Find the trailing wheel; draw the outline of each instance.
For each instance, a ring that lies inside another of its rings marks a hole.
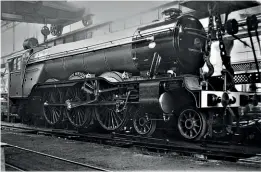
[[[154,132],[156,128],[156,120],[151,120],[151,117],[150,119],[149,115],[141,113],[140,112],[138,109],[134,115],[133,122],[133,124],[134,128],[137,133],[144,136],[151,136]]]
[[[80,106],[80,107],[73,108],[69,110],[66,110],[66,113],[69,120],[72,125],[78,128],[80,128],[85,127],[85,128],[89,127],[92,121],[93,111],[93,109],[89,107]],[[68,101],[68,99],[75,102],[85,101],[89,101],[91,99],[90,95],[85,93],[78,87],[71,87],[73,88],[68,88],[65,96]]]
[[[27,112],[27,107],[28,109],[27,104],[28,103],[22,102],[21,102],[18,107],[18,114],[23,124],[24,123],[28,123],[31,121],[31,117]]]
[[[192,108],[191,109],[187,109],[182,111],[179,116],[178,119],[178,128],[180,135],[186,139],[191,140],[199,140],[206,132],[207,127],[207,123],[206,118],[204,114]]]
[[[101,127],[108,131],[112,131],[119,130],[125,125],[129,118],[129,108],[127,105],[125,109],[123,109],[124,104],[120,104],[118,108],[115,107],[118,105],[112,104],[110,105],[95,106],[95,112],[96,118]],[[99,102],[102,103],[107,103],[105,102],[111,103],[116,102],[115,98],[116,96],[117,95],[111,92],[106,92],[108,93],[104,93],[99,96]],[[117,110],[121,109],[120,110],[120,111]]]
[[[62,101],[61,92],[57,89],[52,89],[54,90],[44,92],[43,97],[43,114],[46,120],[50,125],[54,125],[58,123],[62,120],[63,114],[62,116],[64,107],[60,106],[56,106],[50,105],[48,104],[62,103]]]

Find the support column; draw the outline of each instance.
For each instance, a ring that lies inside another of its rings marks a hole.
[[[12,26],[13,34],[13,53],[15,50],[15,22],[12,22]]]
[[[10,122],[10,105],[9,92],[10,80],[10,76],[9,65],[8,60],[7,58],[5,65],[6,70],[7,72],[6,71],[7,78],[6,82],[7,86],[6,90],[7,88],[7,121]]]

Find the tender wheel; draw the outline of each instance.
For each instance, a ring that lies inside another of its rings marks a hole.
[[[183,111],[182,111],[178,119],[178,129],[181,135],[182,136],[186,139],[193,140],[199,140],[206,132],[207,125],[206,118],[204,114],[199,112],[194,109],[187,109]]]
[[[93,109],[89,107],[78,107],[70,110],[66,110],[67,116],[69,120],[72,125],[78,128],[85,127],[85,128],[89,127],[92,121],[93,111]],[[91,98],[89,94],[88,95],[82,91],[81,90],[79,87],[69,88],[66,93],[66,99],[69,99],[73,101],[89,101]]]
[[[54,125],[58,123],[62,120],[63,115],[63,108],[65,107],[58,106],[54,106],[44,105],[50,103],[50,104],[55,103],[61,103],[61,93],[58,89],[54,89],[50,91],[51,92],[46,91],[43,96],[43,104],[44,102],[43,109],[43,114],[46,120],[50,125]]]
[[[139,110],[138,109],[134,116],[133,121],[133,125],[136,132],[141,135],[146,136],[151,136],[154,132],[156,128],[156,120],[151,120],[149,116],[142,113],[141,114]]]
[[[102,105],[104,106],[99,106],[95,107],[95,112],[96,118],[99,123],[105,130],[112,131],[118,130],[122,128],[125,125],[129,118],[129,112],[128,114],[129,108],[127,105],[126,109],[119,112],[116,111],[116,105]],[[114,98],[115,96],[115,94],[108,92],[109,93],[104,93],[101,95],[100,96],[100,101],[98,101],[102,103],[109,102],[115,102]],[[119,109],[123,108],[124,105],[120,105],[119,108]]]

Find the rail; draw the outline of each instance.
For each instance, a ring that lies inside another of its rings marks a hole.
[[[52,130],[35,128],[25,127],[18,127],[9,125],[5,125],[1,124],[1,127],[14,128],[18,129],[22,129],[34,131],[34,132],[30,134],[35,134],[39,132],[43,133],[52,134],[52,136],[63,137],[69,139],[80,141],[85,141],[98,143],[103,144],[113,144],[117,146],[124,147],[128,147],[132,146],[137,147],[143,149],[160,151],[167,152],[174,152],[179,153],[183,155],[196,155],[200,154],[210,159],[220,159],[230,161],[235,161],[255,156],[260,153],[261,149],[256,152],[255,148],[251,149],[249,146],[247,149],[240,145],[234,145],[232,148],[230,143],[226,142],[208,141],[187,142],[176,140],[172,140],[160,138],[144,137],[135,135],[114,133],[102,135],[94,134],[96,133],[83,134],[68,132],[65,130]]]
[[[14,170],[10,170],[13,171],[25,171],[25,170],[21,168],[9,163],[5,163],[5,167],[6,166]],[[6,171],[7,171],[7,170],[6,169]]]
[[[73,164],[78,165],[80,166],[89,168],[93,170],[102,171],[110,172],[109,170],[98,167],[88,164],[86,164],[74,161],[59,157],[52,155],[51,155],[44,153],[36,151],[21,147],[9,144],[7,144],[7,147],[17,148],[18,149],[29,152],[44,156],[55,159],[59,160]]]

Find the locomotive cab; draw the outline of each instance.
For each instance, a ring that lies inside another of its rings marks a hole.
[[[10,76],[9,92],[10,98],[18,98],[27,97],[27,95],[24,95],[24,83],[26,80],[27,70],[28,70],[27,66],[28,62],[30,59],[31,55],[48,47],[40,46],[39,47],[38,40],[35,38],[27,38],[23,43],[24,50],[12,55],[8,61],[9,66]]]
[[[22,88],[23,82],[22,84],[23,78],[23,69],[25,68],[25,64],[24,61],[26,60],[26,56],[23,54],[18,54],[20,55],[16,56],[9,60],[8,64],[9,64],[10,77],[9,92],[9,96],[12,97],[22,97]]]

